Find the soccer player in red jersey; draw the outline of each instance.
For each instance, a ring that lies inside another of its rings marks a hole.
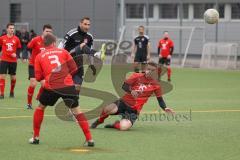
[[[45,51],[38,54],[35,60],[35,77],[38,82],[44,80],[44,89],[39,99],[40,103],[38,107],[35,110],[33,118],[33,137],[29,141],[29,143],[34,144],[39,144],[39,135],[41,124],[43,120],[44,115],[44,111],[47,106],[52,106],[56,103],[59,98],[62,98],[66,105],[71,111],[85,135],[86,139],[85,145],[92,147],[94,146],[94,142],[91,135],[88,122],[85,116],[81,111],[78,102],[79,97],[74,85],[73,81],[72,76],[77,70],[77,66],[68,51],[61,49],[55,47],[56,43],[56,37],[52,34],[48,33],[44,38]]]
[[[10,76],[11,82],[10,93],[10,97],[13,98],[14,96],[14,90],[16,82],[16,78],[17,62],[17,50],[21,48],[21,44],[19,38],[14,35],[15,29],[15,27],[13,23],[9,23],[8,25],[7,23],[7,35],[1,36],[0,39],[0,46],[2,46],[2,54],[0,64],[0,99],[4,99],[5,80],[6,74],[9,74]]]
[[[149,62],[146,67],[145,73],[134,73],[126,80],[125,81],[122,87],[122,88],[126,93],[123,97],[111,104],[103,108],[100,116],[91,126],[91,128],[96,128],[98,125],[103,123],[106,118],[110,115],[121,115],[123,120],[117,121],[113,124],[109,124],[104,127],[106,128],[114,128],[120,130],[126,130],[130,129],[138,117],[141,111],[143,106],[148,100],[150,96],[154,93],[157,98],[158,102],[160,106],[165,112],[170,113],[174,113],[172,109],[166,107],[166,105],[162,97],[161,88],[159,84],[156,79],[157,75],[157,64],[153,63],[154,62]]]
[[[168,31],[164,31],[164,35],[163,39],[160,39],[158,47],[159,61],[159,65],[160,65],[158,69],[158,79],[160,79],[161,72],[161,68],[164,64],[165,65],[167,66],[167,70],[168,80],[170,83],[171,79],[171,69],[170,67],[171,59],[174,49],[174,44],[172,40],[170,39]]]
[[[48,24],[46,24],[43,26],[43,30],[42,35],[38,36],[34,38],[29,42],[27,46],[30,51],[31,49],[31,55],[29,59],[29,65],[28,69],[30,84],[28,88],[27,95],[27,109],[32,109],[32,99],[37,82],[35,77],[34,68],[35,59],[36,57],[40,52],[45,50],[45,47],[43,43],[43,38],[46,34],[54,32],[53,31],[52,26]],[[43,89],[44,88],[40,88],[39,92],[37,97],[39,97]]]

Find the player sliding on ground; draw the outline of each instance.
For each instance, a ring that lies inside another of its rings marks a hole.
[[[170,108],[166,107],[166,105],[163,99],[160,85],[157,81],[157,64],[153,63],[154,62],[149,62],[146,67],[145,73],[134,73],[126,80],[125,81],[122,87],[122,88],[126,93],[123,97],[111,104],[103,108],[100,116],[91,126],[91,128],[96,128],[98,125],[103,123],[106,118],[110,115],[122,115],[122,120],[114,122],[116,123],[106,125],[105,128],[114,128],[120,130],[126,130],[130,129],[138,117],[144,104],[146,103],[150,96],[154,93],[157,98],[158,102],[160,106],[165,112],[169,113],[174,114],[174,111]]]
[[[40,103],[38,107],[35,110],[33,118],[33,137],[28,141],[32,144],[39,144],[39,137],[41,124],[43,120],[44,115],[44,111],[47,106],[52,106],[56,103],[59,98],[62,98],[68,108],[69,107],[72,113],[75,117],[78,123],[85,135],[86,141],[85,145],[90,147],[94,146],[94,142],[91,135],[88,122],[85,116],[81,111],[78,102],[79,97],[74,85],[73,81],[72,76],[77,70],[77,66],[70,54],[66,50],[57,48],[55,47],[56,41],[56,37],[50,33],[44,36],[44,41],[45,51],[38,54],[35,60],[35,77],[37,81],[45,80],[44,89],[39,99]],[[77,48],[80,50],[86,50],[84,43]],[[91,53],[87,51],[83,53]]]

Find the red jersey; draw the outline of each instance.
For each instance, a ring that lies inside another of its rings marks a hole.
[[[155,80],[154,79],[145,77],[145,75],[141,73],[134,73],[124,82],[130,85],[131,89],[137,91],[139,95],[137,96],[139,97],[135,98],[129,93],[126,93],[122,98],[123,101],[133,109],[138,111],[138,113],[140,112],[143,106],[147,101],[150,96],[154,93],[156,96],[157,97],[162,97],[161,88],[158,82]]]
[[[170,55],[170,48],[174,47],[174,44],[172,40],[168,38],[167,40],[163,39],[162,38],[159,42],[158,48],[162,49],[161,50],[159,56],[161,53],[161,56],[165,58],[169,55]]]
[[[72,77],[72,75],[77,69],[77,68],[76,64],[72,58],[72,57],[66,50],[57,48],[55,47],[46,47],[46,50],[37,55],[35,62],[34,68],[35,70],[35,76],[37,80],[38,81],[45,80],[45,83],[44,88],[49,89],[58,89],[74,85]]]
[[[20,48],[21,48],[21,44],[19,38],[16,36],[9,37],[6,35],[0,37],[0,46],[2,46],[2,54],[1,59],[2,61],[11,62],[17,62],[17,57],[14,57],[11,55],[16,54],[17,54],[17,49]]]
[[[34,65],[36,56],[42,51],[46,50],[45,49],[43,41],[43,38],[40,36],[38,36],[34,38],[28,43],[27,47],[30,49],[32,49],[31,55],[29,59],[29,65],[35,66]]]

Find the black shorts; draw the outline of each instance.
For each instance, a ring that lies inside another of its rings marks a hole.
[[[3,74],[16,75],[17,65],[17,63],[16,62],[12,62],[0,61],[0,74]]]
[[[164,65],[165,64],[166,65],[170,65],[171,61],[171,59],[163,57],[161,58],[159,58],[159,64]]]
[[[75,86],[72,86],[68,87],[55,90],[50,90],[44,89],[44,90],[41,95],[39,99],[40,103],[45,106],[51,106],[55,105],[59,98],[62,98],[66,106],[70,108],[74,108],[78,106],[79,106],[78,100],[79,98],[78,93],[76,91]]]
[[[34,66],[30,65],[28,67],[29,81],[30,79],[31,78],[35,78],[35,75]]]
[[[145,63],[147,62],[147,54],[144,54],[136,53],[134,60],[134,62]]]
[[[138,117],[138,113],[137,111],[133,109],[122,101],[121,99],[118,100],[114,102],[117,105],[118,109],[117,113],[114,115],[121,115],[122,117],[122,119],[127,119],[131,121],[132,125],[133,125],[135,121],[136,121]]]

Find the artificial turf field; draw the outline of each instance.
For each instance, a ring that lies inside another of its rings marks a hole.
[[[174,119],[160,118],[156,110],[158,105],[155,98],[151,98],[144,107],[143,112],[143,117],[138,120],[130,131],[118,131],[110,129],[105,129],[101,126],[92,132],[96,144],[96,148],[83,148],[84,137],[78,126],[73,121],[62,121],[55,116],[53,107],[49,107],[46,111],[41,131],[41,140],[40,145],[32,145],[28,144],[28,140],[31,136],[32,128],[32,118],[33,110],[26,110],[26,92],[28,84],[27,75],[27,64],[23,64],[19,63],[17,76],[18,76],[15,93],[16,99],[8,99],[9,89],[9,79],[7,82],[7,86],[5,90],[5,99],[0,101],[0,160],[34,160],[85,159],[114,160],[112,159],[147,160],[183,160],[240,160],[240,86],[239,82],[240,78],[240,71],[203,70],[201,69],[173,69],[173,73],[172,82],[174,89],[164,97],[168,106],[172,107],[180,117]],[[105,65],[98,78],[96,83],[92,84],[83,84],[86,86],[114,93],[110,78],[110,67]],[[88,109],[95,108],[101,101],[86,97],[81,97],[80,104],[83,109]],[[157,119],[151,119],[148,115],[153,114],[156,113]],[[106,122],[113,122],[117,117],[110,117]],[[34,101],[34,107],[38,103]]]

